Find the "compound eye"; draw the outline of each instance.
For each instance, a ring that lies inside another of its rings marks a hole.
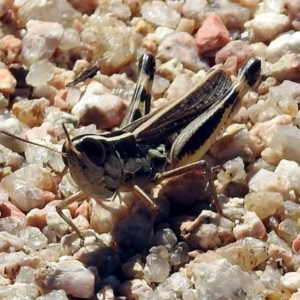
[[[106,152],[104,147],[102,143],[96,139],[90,138],[85,138],[79,143],[81,144],[76,145],[76,148],[84,155],[94,164],[99,166],[103,165],[104,162],[106,158]]]

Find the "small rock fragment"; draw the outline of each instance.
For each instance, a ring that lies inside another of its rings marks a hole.
[[[45,99],[46,98],[42,98],[40,99],[26,100],[22,100],[17,102],[13,104],[12,111],[17,118],[22,122],[30,127],[40,126],[43,123],[45,115],[45,110],[47,106],[48,108],[50,104],[49,100]]]
[[[80,298],[91,298],[94,294],[95,280],[95,276],[93,272],[86,268],[84,266],[82,263],[76,260],[68,260],[66,261],[61,261],[57,263],[49,263],[45,265],[41,264],[36,270],[34,278],[34,282],[44,291],[55,290],[63,289],[67,295]]]
[[[275,63],[270,66],[270,75],[275,78],[280,82],[284,80],[289,80],[298,82],[300,78],[299,72],[300,66],[299,58],[299,54],[292,53],[288,53],[282,56],[281,56],[279,60]]]
[[[59,300],[68,300],[69,298],[67,296],[65,291],[61,289],[59,290],[55,290],[50,292],[50,293],[37,297],[36,300],[54,300],[52,299]]]
[[[168,278],[170,270],[170,266],[168,262],[168,257],[163,257],[165,256],[160,253],[150,253],[146,258],[146,262],[144,270],[144,274],[145,278],[148,282],[154,282],[159,283],[163,282]]]
[[[215,13],[209,14],[200,28],[197,32],[195,38],[198,49],[199,54],[205,54],[205,53],[220,49],[228,43],[230,39],[230,35],[227,29],[219,16]]]
[[[229,42],[221,49],[216,53],[215,61],[217,64],[224,63],[225,63],[227,70],[228,68],[228,62],[233,56],[236,60],[235,69],[236,70],[234,74],[236,74],[238,69],[240,69],[245,62],[246,61],[250,58],[254,56],[254,52],[250,45],[249,45],[245,43],[240,40],[234,40],[236,41],[231,41]]]
[[[51,57],[58,46],[63,35],[64,30],[61,24],[52,22],[44,22],[36,20],[36,18],[32,18],[34,19],[28,21],[26,25],[27,30],[26,34],[22,40],[22,47],[21,56],[25,64],[32,64],[32,63],[42,59],[47,59]]]
[[[281,259],[283,263],[284,264],[285,264],[289,263],[292,259],[292,254],[288,251],[279,246],[272,244],[270,244],[268,252],[269,256],[276,260],[279,259]]]
[[[243,224],[238,225],[233,229],[233,233],[236,239],[237,240],[248,236],[249,237],[253,237],[259,239],[263,239],[266,234],[266,229],[263,223],[262,222],[254,212],[248,211],[243,217]]]
[[[1,93],[5,93],[12,94],[14,91],[17,84],[17,82],[9,70],[3,68],[1,69],[0,70],[0,91]]]
[[[180,14],[175,10],[168,6],[164,4],[160,5],[150,4],[146,2],[142,7],[141,10],[143,18],[150,23],[154,24],[157,26],[163,26],[168,27],[174,29],[176,28],[179,22],[180,18]]]
[[[207,250],[222,246],[234,241],[234,237],[232,231],[234,225],[231,221],[211,211],[203,210],[199,216],[195,220],[191,221],[187,221],[182,223],[180,228],[182,237],[192,248],[197,249],[199,248]]]
[[[245,200],[245,207],[249,210],[255,212],[258,217],[262,220],[270,216],[274,215],[278,208],[282,205],[283,201],[283,197],[280,193],[274,192],[259,191],[257,192],[252,192],[246,195]]]
[[[53,78],[55,70],[55,66],[48,59],[44,59],[38,61],[31,64],[29,71],[26,77],[26,82],[31,85],[35,87],[37,87],[45,84]]]
[[[14,252],[19,251],[23,248],[24,244],[24,241],[20,238],[6,232],[0,232],[0,252]]]
[[[269,62],[274,63],[278,61],[283,55],[290,53],[295,53],[295,54],[299,53],[300,48],[299,44],[300,40],[300,32],[296,32],[292,33],[289,33],[283,34],[276,38],[276,39],[272,40],[266,50],[266,57]]]
[[[287,242],[292,243],[296,238],[299,232],[299,227],[295,221],[288,219],[286,219],[279,223],[278,227],[277,232],[280,237]]]
[[[152,291],[152,288],[147,284],[145,280],[137,279],[132,279],[134,280],[130,280],[126,281],[120,285],[119,290],[119,291],[121,295],[126,297],[126,299],[130,300],[134,300],[138,298],[142,298],[146,293]]]
[[[191,262],[188,267],[191,271],[195,282],[195,287],[198,293],[198,299],[237,299],[242,297],[246,294],[251,299],[259,299],[258,295],[262,295],[265,289],[262,284],[255,279],[248,273],[243,271],[237,266],[231,264],[223,258],[216,261],[205,263],[206,262],[198,263]]]
[[[25,2],[21,1],[19,5],[18,15],[20,26],[25,27],[26,23],[31,20],[37,20],[61,23],[65,27],[71,27],[75,20],[81,20],[81,15],[67,0],[53,1],[40,3],[33,0],[26,0]]]
[[[18,55],[21,50],[22,46],[21,44],[21,40],[17,38],[13,35],[5,35],[0,41],[0,55],[1,61],[6,63],[8,65],[12,64],[17,59]],[[8,0],[9,1],[13,2],[14,1]],[[1,8],[0,10],[0,15],[1,13]],[[3,0],[6,1],[7,3],[7,0]]]
[[[44,234],[39,229],[35,227],[27,226],[25,229],[20,232],[20,238],[22,238],[25,242],[26,245],[32,249],[36,250],[40,250],[47,247],[48,243],[48,240]]]
[[[298,272],[289,272],[285,274],[281,277],[281,284],[285,287],[291,292],[296,292],[300,286],[300,273]]]
[[[268,201],[272,201],[272,199],[269,200],[267,195],[267,191],[274,192],[278,193],[282,195],[283,199],[291,199],[291,186],[289,182],[270,171],[262,169],[254,174],[252,173],[248,174],[249,178],[250,178],[249,182],[249,186],[250,192],[260,192],[265,193],[264,197],[267,197]],[[276,210],[283,202],[279,202],[278,197],[275,197],[276,201],[273,203]],[[271,195],[272,198],[274,194],[269,194]],[[263,204],[266,206],[267,208],[267,204]]]
[[[81,123],[87,125],[94,123],[98,128],[105,129],[110,129],[119,126],[124,116],[126,108],[124,101],[120,98],[116,96],[109,94],[104,94],[102,95],[90,95],[83,98],[76,104],[74,106],[72,110],[72,114],[79,118]]]
[[[247,237],[230,244],[220,248],[216,250],[216,253],[227,259],[231,264],[237,265],[244,271],[249,271],[268,259],[269,257],[268,251],[268,247],[267,243],[251,237]]]
[[[60,217],[56,211],[54,212],[49,212],[46,216],[46,222],[50,229],[54,231],[58,237],[61,237],[66,234],[69,230],[69,225]],[[66,217],[71,219],[71,215],[69,210],[65,209],[64,208],[63,212],[66,216]]]
[[[246,28],[250,28],[253,32],[255,40],[262,42],[268,42],[272,41],[275,36],[288,30],[290,26],[289,18],[285,15],[272,12],[264,12],[266,13],[257,14],[253,20],[247,22],[245,25]]]
[[[167,36],[158,47],[157,59],[158,58],[162,59],[164,62],[175,58],[181,62],[185,68],[193,71],[197,71],[201,69],[207,69],[208,65],[203,61],[201,61],[198,55],[198,50],[195,39],[192,36],[185,32],[176,32]]]

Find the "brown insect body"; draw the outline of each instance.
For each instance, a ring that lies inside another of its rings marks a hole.
[[[146,148],[138,147],[135,138],[132,134],[120,131],[102,136],[96,135],[87,135],[75,137],[72,141],[66,141],[63,147],[63,151],[66,156],[64,160],[74,181],[88,197],[105,199],[112,197],[117,190],[120,191],[132,190],[133,185],[138,185],[143,188],[148,185],[157,173],[161,171],[162,166],[165,161],[163,156],[160,158],[149,154]],[[161,163],[157,163],[159,159]]]

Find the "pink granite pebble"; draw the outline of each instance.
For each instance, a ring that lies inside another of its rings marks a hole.
[[[215,13],[210,13],[196,34],[195,38],[199,53],[199,54],[203,54],[209,52],[220,49],[228,43],[230,39],[230,35],[227,29],[219,16]]]

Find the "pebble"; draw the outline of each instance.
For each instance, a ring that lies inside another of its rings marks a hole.
[[[276,163],[278,164],[281,159],[292,160],[300,164],[300,157],[295,147],[300,138],[299,134],[300,130],[294,126],[278,126],[274,131],[272,136],[268,139],[269,144],[267,148],[261,153],[262,158],[268,162],[272,164]],[[281,141],[281,145],[278,144],[279,141]]]
[[[134,280],[130,280],[126,281],[120,285],[119,290],[119,291],[121,295],[126,297],[126,299],[131,300],[142,297],[148,292],[152,292],[152,288],[149,286],[145,280],[137,279],[132,279]]]
[[[283,198],[281,194],[277,192],[269,191],[268,192],[263,189],[264,190],[260,190],[251,192],[245,196],[245,207],[249,210],[255,212],[258,217],[263,220],[264,219],[270,216],[274,215],[278,208],[282,205],[283,201]]]
[[[81,21],[81,15],[67,0],[62,0],[58,2],[52,1],[50,3],[45,3],[33,0],[28,0],[21,2],[18,12],[18,18],[20,22],[20,26],[24,26],[31,20],[35,20],[37,19],[45,22],[47,21],[60,23],[64,26],[67,27],[67,26],[71,27],[75,19]]]
[[[0,39],[0,53],[1,61],[4,62],[9,65],[13,63],[17,60],[19,54],[22,48],[22,45],[21,40],[12,35],[6,35]],[[14,2],[10,0],[8,1],[5,2]],[[1,13],[1,7],[0,9],[0,15]]]
[[[281,238],[287,242],[292,243],[296,238],[299,232],[299,227],[297,223],[297,222],[294,221],[289,219],[286,219],[279,223],[277,230],[277,233]]]
[[[288,80],[284,80],[281,85],[284,88],[290,92],[294,100],[298,103],[300,103],[300,85],[299,83]]]
[[[291,300],[299,300],[300,298],[300,292],[296,292],[294,293],[293,293],[290,299]]]
[[[179,77],[183,72],[184,74],[184,68],[183,64],[177,59],[175,58],[171,60],[170,60],[165,63],[161,64],[158,69],[158,73],[163,77],[170,81],[175,80],[175,78]]]
[[[132,257],[126,262],[126,263],[122,265],[122,273],[128,278],[135,278],[142,279],[144,276],[144,272],[142,262],[142,258],[140,255],[136,255]]]
[[[113,290],[110,286],[106,286],[102,288],[97,294],[97,299],[100,300],[113,300],[115,299]]]
[[[59,49],[63,50],[64,51],[68,51],[75,48],[80,46],[80,41],[81,43],[80,36],[80,35],[78,31],[72,28],[65,28],[64,31],[62,38],[59,45]]]
[[[46,84],[49,81],[53,78],[55,69],[54,65],[47,59],[43,59],[33,63],[30,67],[29,71],[26,77],[26,82],[31,85],[35,87]]]
[[[274,171],[274,173],[278,175],[282,178],[284,179],[291,184],[291,187],[298,196],[300,193],[299,181],[300,179],[300,167],[296,162],[287,160],[286,159],[282,159],[279,163]],[[300,210],[299,209],[295,210],[295,212]]]
[[[9,253],[10,252],[14,252],[22,250],[24,245],[24,240],[21,239],[23,238],[18,237],[6,232],[0,232],[0,251]]]
[[[245,62],[245,61],[254,56],[254,52],[252,47],[245,43],[240,40],[235,40],[237,41],[231,41],[229,42],[216,53],[215,61],[217,64],[224,63],[226,64],[226,68],[228,69],[229,61],[233,58],[235,58],[234,65],[233,74],[237,74],[237,70],[242,67],[242,66]]]
[[[11,295],[14,295],[14,298],[18,298],[23,299],[24,295],[33,299],[37,299],[38,295],[39,297],[39,293],[38,291],[33,284],[21,283],[16,283],[9,285],[5,286],[1,286],[0,297],[8,299],[11,298]]]
[[[171,229],[167,228],[166,228],[157,232],[155,236],[155,243],[158,245],[164,245],[168,251],[171,251],[177,242],[177,238],[175,234]]]
[[[49,100],[51,104],[54,102],[54,99],[58,91],[55,87],[47,83],[34,87],[33,92],[33,97],[37,99],[40,98],[45,98]]]
[[[35,227],[27,226],[24,230],[20,231],[19,235],[25,242],[26,246],[27,246],[32,249],[36,250],[40,250],[47,247],[48,241],[48,240],[44,234],[39,229]]]
[[[285,287],[290,291],[292,292],[296,292],[299,287],[300,289],[300,273],[296,272],[289,272],[285,274],[281,277],[281,284]]]
[[[167,27],[158,26],[152,34],[152,32],[148,33],[146,38],[151,40],[155,42],[157,44],[161,44],[166,37],[171,34],[174,33],[174,30]]]
[[[0,205],[0,209],[1,217],[3,218],[10,217],[25,218],[25,214],[19,209],[9,201],[8,200],[4,202]]]
[[[249,21],[245,23],[245,27],[251,30],[254,36],[255,42],[263,42],[267,43],[271,41],[278,35],[288,30],[290,26],[290,22],[288,16],[281,14],[270,12],[261,13],[256,15],[253,20]]]
[[[243,217],[243,224],[239,224],[233,229],[233,233],[234,235],[236,240],[242,239],[243,238],[247,236],[252,237],[259,239],[263,239],[265,237],[266,233],[266,229],[263,223],[262,222],[255,213],[256,212],[248,211]]]
[[[292,53],[288,53],[284,55],[278,60],[278,61],[270,66],[270,75],[277,79],[280,83],[284,80],[300,81],[299,80],[300,77],[298,72],[299,68],[299,54]]]
[[[173,81],[169,87],[165,94],[165,97],[170,100],[173,100],[178,99],[183,96],[194,87],[193,81],[192,80],[190,76],[186,74],[180,74],[173,78]],[[161,70],[163,70],[162,67],[161,65]]]
[[[270,140],[273,138],[271,137],[275,138],[274,133],[279,126],[282,125],[285,127],[289,127],[288,130],[291,131],[292,119],[290,116],[286,115],[282,115],[265,122],[257,122],[252,128],[249,132],[249,136],[250,142],[249,144],[255,156],[259,154],[266,148],[270,145]],[[281,141],[282,140],[282,136],[280,136]],[[295,133],[295,136],[297,136],[297,133]],[[280,161],[278,160],[277,164]]]
[[[56,236],[61,237],[65,235],[69,230],[69,225],[60,217],[56,211],[55,212],[51,212],[47,213],[46,218],[46,224],[48,225],[49,229],[53,230],[55,232]],[[63,209],[63,212],[67,218],[71,219],[71,215],[69,210],[65,209]]]
[[[245,7],[251,9],[257,6],[259,2],[259,0],[240,0],[235,3],[237,3],[243,7]],[[265,3],[267,1],[264,1],[264,5]]]
[[[147,3],[147,2],[143,4],[141,10],[143,18],[150,23],[151,23],[157,26],[163,26],[168,27],[174,29],[176,28],[180,20],[180,15],[177,11],[166,5],[162,2],[156,1],[156,3],[151,5],[152,4]]]
[[[252,173],[248,174],[249,178],[249,187],[250,191],[255,192],[263,192],[267,190],[267,191],[280,193],[283,197],[285,200],[289,199],[291,195],[293,195],[291,192],[291,187],[290,183],[276,174],[272,172],[267,170],[261,169],[252,176]],[[276,201],[279,206],[280,205],[282,204],[277,201]]]
[[[104,94],[102,95],[89,95],[83,98],[76,104],[74,106],[72,110],[72,114],[78,118],[83,125],[95,124],[98,128],[105,129],[110,129],[119,126],[124,116],[126,108],[124,101],[120,97],[109,94]]]
[[[34,20],[29,20],[26,25],[27,30],[26,34],[22,40],[22,46],[21,57],[26,64],[31,64],[39,60],[43,59],[47,59],[51,57],[58,46],[63,35],[64,30],[61,24],[53,22],[45,22]]]
[[[193,34],[195,28],[195,24],[194,20],[192,20],[185,18],[181,18],[177,27],[176,26],[176,31],[181,32],[186,32],[190,34]]]
[[[210,6],[210,3],[204,2],[200,0],[187,0],[183,6],[183,16],[187,18],[195,20],[195,28],[198,29],[201,25],[209,12],[214,11],[220,16],[228,30],[240,28],[243,28],[245,22],[250,19],[250,13],[249,9],[243,7],[235,3],[219,0],[214,2],[213,10]]]
[[[12,0],[1,0],[0,3],[0,17],[2,17],[8,10],[12,9],[13,5],[14,5],[14,1]]]
[[[216,251],[216,253],[227,259],[230,263],[234,265],[238,265],[243,271],[250,271],[263,262],[264,262],[269,258],[268,249],[268,245],[264,242],[254,238],[250,237],[246,237],[235,242],[219,248]]]
[[[263,296],[264,290],[264,286],[248,274],[247,272],[243,272],[239,267],[231,264],[223,258],[216,261],[207,263],[204,262],[200,263],[191,262],[188,266],[192,273],[194,279],[198,297],[197,299],[209,299],[213,300],[222,299],[238,299],[240,292],[238,291],[242,291],[251,299],[259,299],[259,295]]]
[[[211,249],[218,247],[223,246],[234,241],[234,237],[232,233],[233,224],[230,220],[220,216],[212,211],[203,210],[199,216],[195,220],[183,222],[180,227],[182,237],[187,244],[193,249],[198,249],[199,247],[206,250]]]
[[[40,126],[44,122],[45,114],[45,109],[50,106],[50,101],[44,98],[40,98],[42,99],[25,100],[21,100],[13,104],[12,111],[15,116],[16,116],[18,120],[30,127]]]
[[[195,39],[192,36],[185,32],[176,32],[167,36],[161,43],[158,48],[157,58],[160,58],[163,62],[168,61],[172,59],[176,59],[182,63],[184,67],[188,69],[193,71],[197,71],[201,69],[207,69],[208,65],[203,61],[201,61],[198,55],[198,50]]]
[[[0,145],[0,164],[1,166],[10,167],[13,171],[19,169],[24,161],[24,158],[20,155],[3,146],[4,145]]]
[[[110,75],[114,73],[118,73],[121,69],[133,61],[134,61],[136,48],[135,37],[131,28],[121,24],[112,24],[110,23],[105,26],[98,26],[96,31],[91,27],[88,28],[81,33],[82,44],[89,48],[93,48],[93,63],[97,64],[103,74]],[[102,48],[102,45],[105,45],[106,49],[104,57],[101,51],[98,50]],[[93,37],[91,40],[91,35]]]
[[[300,47],[300,32],[295,32],[293,33],[289,33],[283,34],[278,37],[272,41],[269,45],[266,50],[266,56],[267,60],[271,63],[275,63],[276,62],[284,55],[290,53],[295,53],[295,54],[299,53]]]
[[[168,278],[170,270],[170,266],[167,260],[153,253],[154,254],[149,254],[146,258],[146,262],[144,270],[144,274],[146,281],[159,283],[163,282]]]
[[[285,2],[287,7],[288,16],[291,21],[292,25],[295,30],[300,30],[300,17],[299,19],[300,6],[299,2],[296,0],[288,0]]]
[[[36,300],[54,300],[52,299],[61,300],[68,300],[69,298],[67,296],[65,291],[61,289],[59,290],[55,290],[50,292],[50,293],[37,297]]]
[[[296,238],[293,240],[292,244],[292,248],[294,252],[300,255],[300,235],[298,234]]]
[[[286,265],[288,263],[292,260],[292,256],[291,252],[288,251],[279,246],[272,244],[270,244],[268,252],[269,256],[276,260],[279,259],[281,259],[283,263],[284,264]]]
[[[94,295],[95,281],[95,277],[94,273],[90,270],[84,267],[82,263],[76,260],[67,260],[63,261],[50,263],[44,265],[40,265],[37,269],[34,276],[34,282],[38,285],[40,289],[47,291],[48,290],[56,290],[63,289],[67,295],[74,297],[83,298],[89,298]]]
[[[9,70],[5,69],[0,69],[0,92],[3,93],[12,94],[15,90],[17,83],[16,79],[15,79]]]
[[[34,208],[40,208],[45,206],[46,204],[55,199],[55,196],[53,188],[55,184],[52,177],[50,173],[36,165],[30,165],[18,170],[12,174],[2,179],[0,186],[9,194],[11,202],[18,208],[23,211],[27,212]]]
[[[98,203],[95,201],[90,201],[90,209],[91,213],[90,218],[90,224],[91,228],[95,230],[98,234],[110,232],[114,224],[123,219],[127,215],[130,208],[124,201],[120,201],[117,197],[114,201],[110,201],[104,202],[99,201]]]
[[[230,39],[230,35],[228,31],[223,23],[221,18],[215,13],[210,13],[207,17],[202,25],[196,33],[195,38],[198,49],[199,54],[204,54],[213,51],[218,50],[223,47],[228,43]]]

